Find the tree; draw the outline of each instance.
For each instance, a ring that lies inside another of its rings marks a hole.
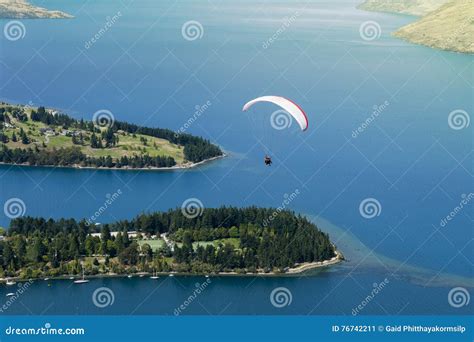
[[[234,226],[229,229],[229,236],[232,238],[238,238],[239,236],[239,229],[235,226]]]
[[[141,253],[145,256],[148,261],[152,260],[153,254],[153,252],[151,246],[148,244],[146,243],[141,246]]]
[[[118,255],[120,262],[126,265],[136,265],[139,259],[138,244],[134,241],[130,246],[126,248]]]
[[[100,148],[99,143],[100,141],[95,134],[96,133],[92,133],[91,138],[91,148]]]
[[[30,142],[30,140],[27,135],[24,131],[22,127],[20,130],[20,137],[23,144],[29,144]]]

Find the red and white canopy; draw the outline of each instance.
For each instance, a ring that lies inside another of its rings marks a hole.
[[[263,96],[252,100],[246,103],[243,107],[243,111],[246,111],[255,104],[261,102],[269,102],[274,104],[280,107],[291,115],[295,120],[304,132],[308,127],[308,120],[306,115],[302,108],[298,105],[292,101],[283,97],[277,96]]]

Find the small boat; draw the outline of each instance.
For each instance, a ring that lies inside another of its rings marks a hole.
[[[73,280],[75,278],[72,276],[68,278],[71,280]]]
[[[87,279],[85,279],[84,270],[82,270],[82,279],[73,280],[75,281],[72,283],[79,284],[87,283],[90,281]]]
[[[174,277],[174,274],[169,274],[169,277]]]
[[[6,284],[8,286],[10,286],[16,284],[16,282],[12,280],[7,279]]]
[[[16,294],[11,292],[6,294],[7,297],[12,296],[14,296]]]
[[[206,278],[209,278],[209,275],[205,275]]]
[[[44,278],[44,281],[48,281],[50,278]]]
[[[75,284],[80,284],[87,283],[90,281],[87,279],[79,279],[74,281]]]
[[[129,278],[130,278],[134,277],[131,275],[126,276]]]
[[[158,279],[159,277],[157,275],[156,271],[154,271],[152,276],[150,276],[150,279]]]

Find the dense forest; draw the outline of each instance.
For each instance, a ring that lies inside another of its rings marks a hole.
[[[148,272],[152,271],[163,272],[219,273],[231,271],[241,273],[270,272],[283,272],[299,263],[329,260],[335,256],[335,250],[327,235],[305,218],[288,211],[280,211],[275,215],[276,209],[223,207],[215,209],[203,209],[201,215],[195,218],[188,218],[180,209],[140,215],[133,219],[95,226],[84,220],[64,219],[55,220],[51,219],[24,217],[12,220],[5,237],[0,243],[0,276],[19,276],[28,278],[78,274],[83,266],[87,274]],[[150,243],[165,232],[168,242],[159,248],[152,249]],[[274,218],[269,225],[264,224],[270,217]],[[133,238],[125,232],[134,232]],[[220,241],[215,244],[205,241]]]
[[[21,142],[25,147],[10,148],[3,144],[0,150],[0,162],[7,163],[38,165],[70,166],[75,165],[94,167],[129,167],[133,168],[154,167],[170,167],[177,164],[172,156],[151,156],[147,154],[120,157],[120,158],[88,156],[75,146],[71,147],[57,147],[47,150],[45,145],[30,144],[32,140],[23,129],[9,137],[2,129],[10,124],[10,116],[21,122],[26,122],[30,120],[43,123],[49,127],[60,127],[64,130],[71,130],[70,137],[74,145],[89,146],[93,149],[105,149],[115,147],[119,140],[121,134],[129,134],[134,136],[138,134],[166,140],[173,144],[182,146],[185,161],[196,163],[208,159],[223,155],[221,149],[208,140],[185,133],[178,134],[168,129],[143,127],[133,124],[112,120],[107,127],[101,127],[91,121],[77,120],[62,113],[53,113],[42,107],[32,110],[29,118],[22,107],[13,106],[0,107],[0,142],[6,144],[9,140]],[[75,129],[81,132],[88,132],[89,136],[85,136],[81,133],[76,135]],[[142,138],[145,146],[147,140]]]
[[[135,168],[158,167],[171,167],[176,165],[175,159],[171,157],[153,156],[146,155],[142,156],[138,155],[131,157],[124,156],[117,160],[113,160],[111,156],[101,157],[91,157],[86,155],[77,147],[60,148],[51,150],[40,149],[36,146],[32,148],[23,149],[19,148],[11,149],[4,145],[0,147],[0,162],[11,164],[24,164],[40,166],[42,165],[55,166],[70,166],[79,165],[83,167],[96,167],[119,168],[126,167]]]

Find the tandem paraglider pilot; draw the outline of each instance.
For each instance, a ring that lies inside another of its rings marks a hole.
[[[265,156],[264,161],[265,165],[270,166],[271,166],[272,162],[272,160],[270,156],[266,155]]]

